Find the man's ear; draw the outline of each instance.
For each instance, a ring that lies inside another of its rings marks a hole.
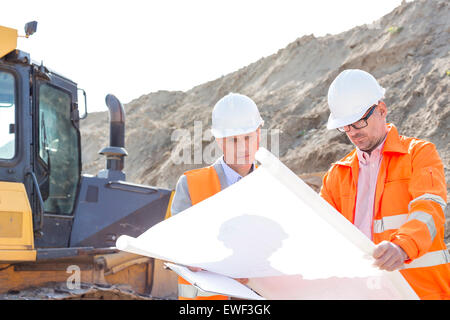
[[[259,149],[261,138],[261,127],[258,127],[257,132],[257,150]]]
[[[387,108],[386,104],[382,101],[380,101],[379,104],[379,112],[381,116],[385,119],[386,119],[387,115]]]

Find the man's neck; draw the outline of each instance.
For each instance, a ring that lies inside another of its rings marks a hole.
[[[362,150],[361,148],[361,151],[368,153],[369,157],[370,156],[372,151],[379,147],[385,140],[387,136],[388,133],[387,129],[385,133],[382,137],[381,137],[373,147],[368,150]]]
[[[252,164],[241,165],[237,165],[229,164],[224,158],[224,161],[227,165],[241,176],[243,177],[247,175],[251,172]]]

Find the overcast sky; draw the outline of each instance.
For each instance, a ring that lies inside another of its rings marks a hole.
[[[213,0],[107,1],[99,0],[79,1],[22,0],[3,2],[0,17],[0,25],[18,29],[20,34],[24,34],[23,28],[25,23],[32,20],[38,20],[37,33],[28,39],[19,39],[18,48],[30,53],[33,60],[43,61],[46,66],[71,79],[87,91],[89,112],[107,110],[103,99],[107,93],[114,93],[124,104],[147,93],[161,90],[186,90],[237,70],[261,58],[275,53],[303,35],[313,34],[317,37],[342,32],[358,25],[370,24],[399,6],[402,0],[299,0],[295,1],[281,0],[235,0],[219,1]]]

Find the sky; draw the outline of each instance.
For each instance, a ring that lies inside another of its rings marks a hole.
[[[160,90],[186,91],[196,86],[228,74],[276,52],[302,36],[313,34],[318,37],[328,34],[337,34],[359,25],[370,24],[387,14],[400,4],[401,0],[243,0],[220,1],[216,0],[129,0],[125,1],[83,0],[73,1],[63,0],[23,0],[3,2],[0,14],[0,25],[18,29],[20,36],[24,34],[24,23],[34,20],[38,21],[37,32],[28,39],[18,38],[18,48],[30,53],[32,59],[72,80],[87,92],[88,112],[107,110],[104,100],[107,93],[115,94],[124,104],[143,95]]]

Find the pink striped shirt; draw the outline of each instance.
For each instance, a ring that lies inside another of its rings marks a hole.
[[[364,233],[368,238],[372,240],[372,224],[374,212],[374,204],[376,187],[378,174],[382,158],[382,151],[386,138],[381,144],[369,154],[356,148],[357,155],[359,163],[359,168],[355,214],[354,225]]]

